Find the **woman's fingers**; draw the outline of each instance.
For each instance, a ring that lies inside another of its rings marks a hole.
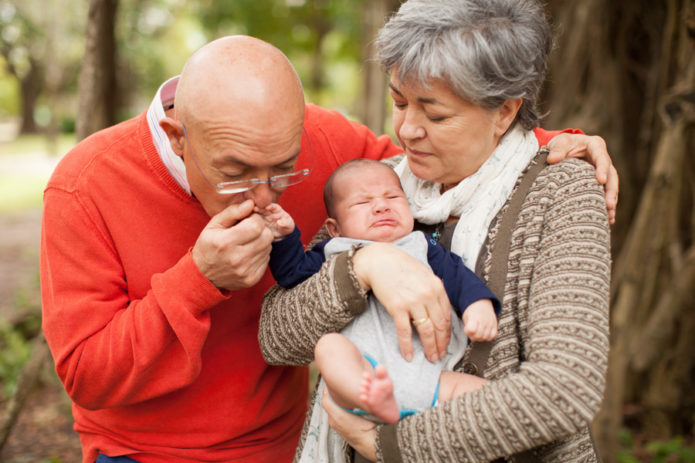
[[[330,396],[327,389],[324,389],[321,404],[328,416],[329,420],[329,425],[351,445],[356,450],[363,456],[371,461],[376,461],[376,425],[372,422],[352,413],[346,411],[336,404]]]
[[[412,320],[429,319],[426,323],[418,324],[417,330],[427,358],[437,360],[446,349],[450,338],[451,308],[443,283],[427,266],[403,251],[387,243],[375,243],[356,251],[353,261],[353,267],[360,283],[366,289],[371,289],[375,296],[384,306],[395,322],[401,352],[406,359],[412,359]]]

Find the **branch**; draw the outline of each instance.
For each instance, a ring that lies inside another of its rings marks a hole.
[[[49,350],[42,332],[40,333],[35,340],[33,349],[31,355],[23,368],[19,378],[15,392],[5,406],[5,412],[0,420],[0,453],[1,453],[20,414],[27,400],[37,381],[43,365],[49,357]]]
[[[674,273],[674,280],[670,287],[665,288],[652,313],[640,333],[632,337],[632,342],[629,351],[630,364],[636,373],[643,373],[650,367],[658,363],[658,357],[668,350],[664,347],[668,341],[672,339],[676,330],[676,322],[684,310],[689,310],[689,305],[682,303],[687,299],[692,298],[695,286],[695,247],[691,247],[683,259],[682,266],[679,271]],[[644,346],[650,346],[646,350]]]

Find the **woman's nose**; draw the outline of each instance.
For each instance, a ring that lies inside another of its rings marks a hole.
[[[425,136],[425,129],[419,121],[417,115],[411,111],[407,111],[403,118],[402,124],[399,129],[399,136],[403,139],[412,140],[421,138]]]

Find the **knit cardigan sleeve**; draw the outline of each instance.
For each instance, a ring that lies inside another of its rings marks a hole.
[[[451,400],[392,425],[380,427],[377,449],[381,461],[391,462],[442,461],[476,462],[492,460],[534,448],[539,461],[591,461],[592,450],[575,444],[561,459],[544,457],[561,454],[553,444],[570,442],[576,436],[587,437],[587,428],[599,408],[604,390],[609,342],[608,331],[608,308],[610,269],[609,230],[603,194],[589,165],[580,161],[571,160],[546,168],[538,177],[524,203],[513,233],[498,336],[494,342],[486,372],[487,383],[482,389]],[[489,238],[494,249],[494,229]]]

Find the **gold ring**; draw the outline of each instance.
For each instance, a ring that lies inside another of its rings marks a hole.
[[[416,320],[412,320],[412,325],[416,327],[423,324],[428,321],[429,321],[429,318],[427,317],[423,318],[421,318]]]

